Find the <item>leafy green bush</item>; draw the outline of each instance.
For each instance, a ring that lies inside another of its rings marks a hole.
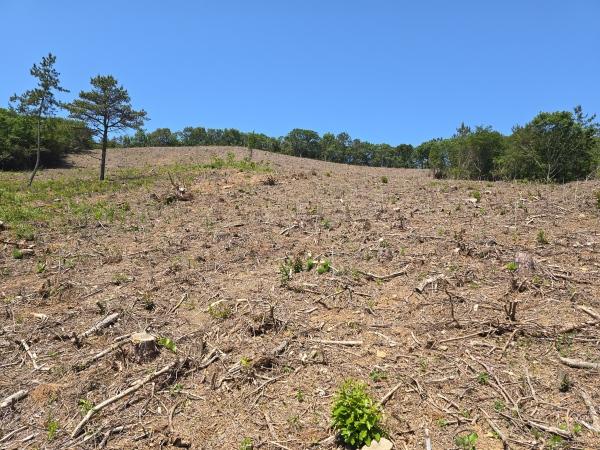
[[[329,272],[331,269],[331,262],[328,260],[324,260],[319,266],[317,270],[318,274],[323,274]]]
[[[458,436],[455,437],[455,445],[459,448],[465,450],[476,450],[476,446],[478,437],[477,433],[473,432],[466,435]]]
[[[362,382],[354,380],[348,380],[342,385],[335,398],[332,411],[333,427],[339,434],[345,443],[355,448],[370,444],[372,440],[379,441],[384,433],[380,423],[382,416],[379,406],[373,400],[366,391],[366,385]]]

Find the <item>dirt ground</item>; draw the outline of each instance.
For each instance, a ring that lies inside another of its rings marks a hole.
[[[563,185],[435,180],[426,171],[354,167],[254,151],[254,160],[268,162],[273,172],[206,169],[184,184],[192,199],[163,201],[174,188],[166,175],[140,188],[85,196],[128,206],[123,219],[78,221],[67,225],[37,224],[34,242],[18,241],[9,227],[0,233],[0,401],[23,389],[28,395],[0,410],[0,448],[87,448],[135,449],[156,448],[240,449],[245,438],[261,449],[343,448],[330,428],[332,399],[343,381],[350,378],[366,382],[374,399],[384,400],[384,427],[397,449],[425,449],[425,429],[429,431],[433,449],[457,449],[456,437],[477,433],[476,449],[600,449],[600,420],[591,413],[600,410],[600,260],[600,214],[594,194],[600,183],[592,181]],[[233,149],[200,147],[110,150],[108,176],[118,168],[143,167],[150,172],[159,166],[206,162]],[[78,176],[98,164],[96,152],[72,156],[72,168],[45,170],[39,180]],[[128,335],[144,331],[161,339],[157,354],[136,352]],[[74,437],[73,431],[90,409],[130,388],[139,388],[94,413]],[[107,327],[92,328],[111,315],[117,319]],[[27,251],[21,260],[13,257],[16,246]],[[294,259],[303,262],[302,271],[292,271]],[[247,155],[245,149],[234,149],[238,159]],[[316,264],[306,271],[309,258]]]

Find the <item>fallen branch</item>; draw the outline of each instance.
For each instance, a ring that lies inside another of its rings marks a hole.
[[[415,287],[415,290],[419,293],[420,293],[424,292],[426,288],[430,285],[437,285],[438,282],[446,279],[446,277],[442,274],[438,274],[433,276],[432,276],[425,279]]]
[[[426,427],[425,432],[425,449],[428,450],[432,450],[432,446],[430,436],[429,431]]]
[[[71,434],[71,438],[74,438],[79,435],[83,428],[90,420],[94,415],[101,411],[106,407],[127,396],[137,391],[149,382],[161,375],[171,371],[176,367],[183,364],[185,360],[179,360],[179,359],[172,362],[161,369],[152,373],[141,379],[136,381],[133,386],[120,392],[120,393],[107,399],[91,408],[86,415],[77,425]]]
[[[95,362],[104,356],[110,353],[128,343],[128,341],[124,339],[113,344],[104,350],[100,352],[86,360],[80,363],[73,364],[73,369],[76,371],[81,371],[89,367]]]
[[[0,439],[0,443],[7,441],[14,435],[28,428],[27,426],[23,426],[21,427],[16,429],[8,433]]]
[[[580,388],[580,394],[584,402],[588,408],[590,416],[592,420],[591,430],[597,433],[600,433],[600,418],[597,413],[591,397],[587,392]]]
[[[77,342],[91,335],[96,333],[102,329],[107,327],[112,324],[116,322],[119,317],[119,313],[114,313],[109,315],[100,321],[92,327],[84,332],[80,335],[76,337]]]
[[[287,233],[293,229],[298,227],[298,224],[294,224],[286,228],[280,232],[280,235],[283,235]]]
[[[386,405],[385,404],[393,395],[403,384],[406,384],[404,382],[400,382],[387,392],[382,398],[379,403],[382,406]]]
[[[22,400],[24,398],[28,395],[28,391],[26,390],[21,390],[5,398],[0,405],[0,409],[3,409],[10,406],[18,401]]]
[[[588,369],[593,369],[600,370],[600,363],[595,363],[577,359],[570,358],[566,358],[559,356],[560,362],[568,366],[573,368]]]
[[[539,429],[546,432],[561,436],[567,439],[572,439],[572,435],[569,431],[559,428],[551,426],[531,420],[527,420],[527,423],[531,426]]]
[[[484,417],[489,425],[502,441],[503,443],[504,450],[510,450],[510,446],[508,442],[508,440],[506,436],[500,428],[492,421],[490,417],[484,409],[480,408],[479,408],[485,417]]]
[[[378,275],[368,272],[366,272],[359,270],[356,272],[372,280],[379,280],[383,281],[395,278],[396,277],[407,274],[407,269],[410,265],[411,264],[407,264],[402,270],[386,275]]]
[[[37,363],[36,355],[32,352],[31,352],[30,348],[24,339],[23,341],[22,339],[21,344],[28,355],[32,361],[35,370],[40,370],[44,366],[39,366]]]
[[[583,305],[577,305],[576,308],[584,312],[593,318],[600,321],[600,313],[597,312],[591,308],[588,307]]]
[[[311,343],[312,342],[331,345],[354,346],[360,346],[364,343],[363,342],[362,340],[352,341],[345,341],[327,340],[315,339],[311,339]]]

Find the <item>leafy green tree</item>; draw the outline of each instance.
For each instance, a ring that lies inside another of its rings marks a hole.
[[[445,147],[448,151],[449,165],[449,170],[451,175],[458,178],[477,179],[488,179],[492,178],[494,170],[494,160],[503,153],[505,146],[505,139],[503,135],[489,127],[477,126],[474,131],[463,123],[457,130],[457,132],[453,138],[445,141]]]
[[[543,180],[547,182],[565,182],[586,177],[594,170],[593,163],[598,127],[595,121],[595,116],[589,117],[585,116],[580,107],[576,107],[574,112],[565,111],[549,112],[541,112],[530,122],[524,126],[515,126],[510,141],[509,148],[496,159],[499,174],[506,178],[526,178]]]
[[[179,146],[180,144],[177,133],[173,133],[169,128],[157,128],[156,130],[146,135],[147,142],[146,145],[153,147],[168,147]]]
[[[292,129],[284,139],[284,146],[289,153],[295,156],[313,158],[317,158],[320,152],[320,138],[318,133],[312,130],[300,129]]]
[[[100,172],[100,180],[105,180],[106,152],[108,144],[108,136],[110,132],[120,131],[131,128],[136,129],[140,128],[148,118],[145,110],[135,111],[131,106],[129,94],[123,86],[119,86],[117,80],[111,75],[103,76],[99,75],[91,79],[92,91],[81,91],[78,98],[66,106],[72,118],[83,121],[88,124],[95,134],[101,136],[102,150]]]
[[[43,57],[39,65],[35,63],[30,70],[30,74],[37,79],[37,87],[27,91],[20,95],[14,95],[10,98],[11,108],[21,114],[35,118],[37,128],[36,149],[36,161],[29,180],[30,187],[36,174],[39,168],[41,157],[41,137],[42,123],[44,119],[55,114],[56,109],[61,105],[55,97],[55,92],[68,92],[68,90],[60,86],[59,73],[54,67],[56,60],[55,56],[50,53],[47,56]]]

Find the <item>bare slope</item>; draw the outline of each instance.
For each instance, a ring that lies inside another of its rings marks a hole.
[[[397,448],[424,448],[424,429],[429,429],[434,448],[454,448],[455,437],[477,432],[479,449],[502,449],[502,438],[516,448],[600,448],[588,404],[600,404],[599,369],[567,367],[568,358],[600,364],[598,328],[600,304],[598,253],[600,249],[599,213],[592,193],[600,188],[596,181],[561,186],[433,180],[426,172],[344,166],[255,151],[254,160],[268,162],[271,171],[225,160],[226,148],[118,149],[109,153],[109,185],[96,185],[94,153],[76,156],[71,169],[44,171],[37,196],[13,199],[11,228],[2,232],[0,294],[3,304],[0,337],[0,401],[23,389],[27,396],[0,410],[0,448],[168,448],[237,449],[244,438],[251,438],[256,448],[337,448],[329,428],[332,397],[344,379],[366,380],[375,399],[389,395],[384,407],[385,427]],[[157,355],[136,353],[126,336],[143,330],[163,339]],[[145,376],[149,382],[91,416],[76,438],[70,436],[90,408],[125,391]],[[291,272],[285,258],[317,262],[311,271]],[[193,196],[180,202],[169,180],[168,173]],[[14,230],[34,226],[35,242],[20,241]],[[0,174],[3,190],[16,188],[18,174]],[[115,313],[118,319],[106,328],[91,329]],[[223,158],[223,164],[206,168],[213,154]],[[330,271],[319,274],[317,268],[328,260]],[[90,358],[108,348],[113,351],[94,360]],[[153,372],[164,368],[167,372],[152,379]],[[236,149],[237,158],[245,157],[245,149]]]

